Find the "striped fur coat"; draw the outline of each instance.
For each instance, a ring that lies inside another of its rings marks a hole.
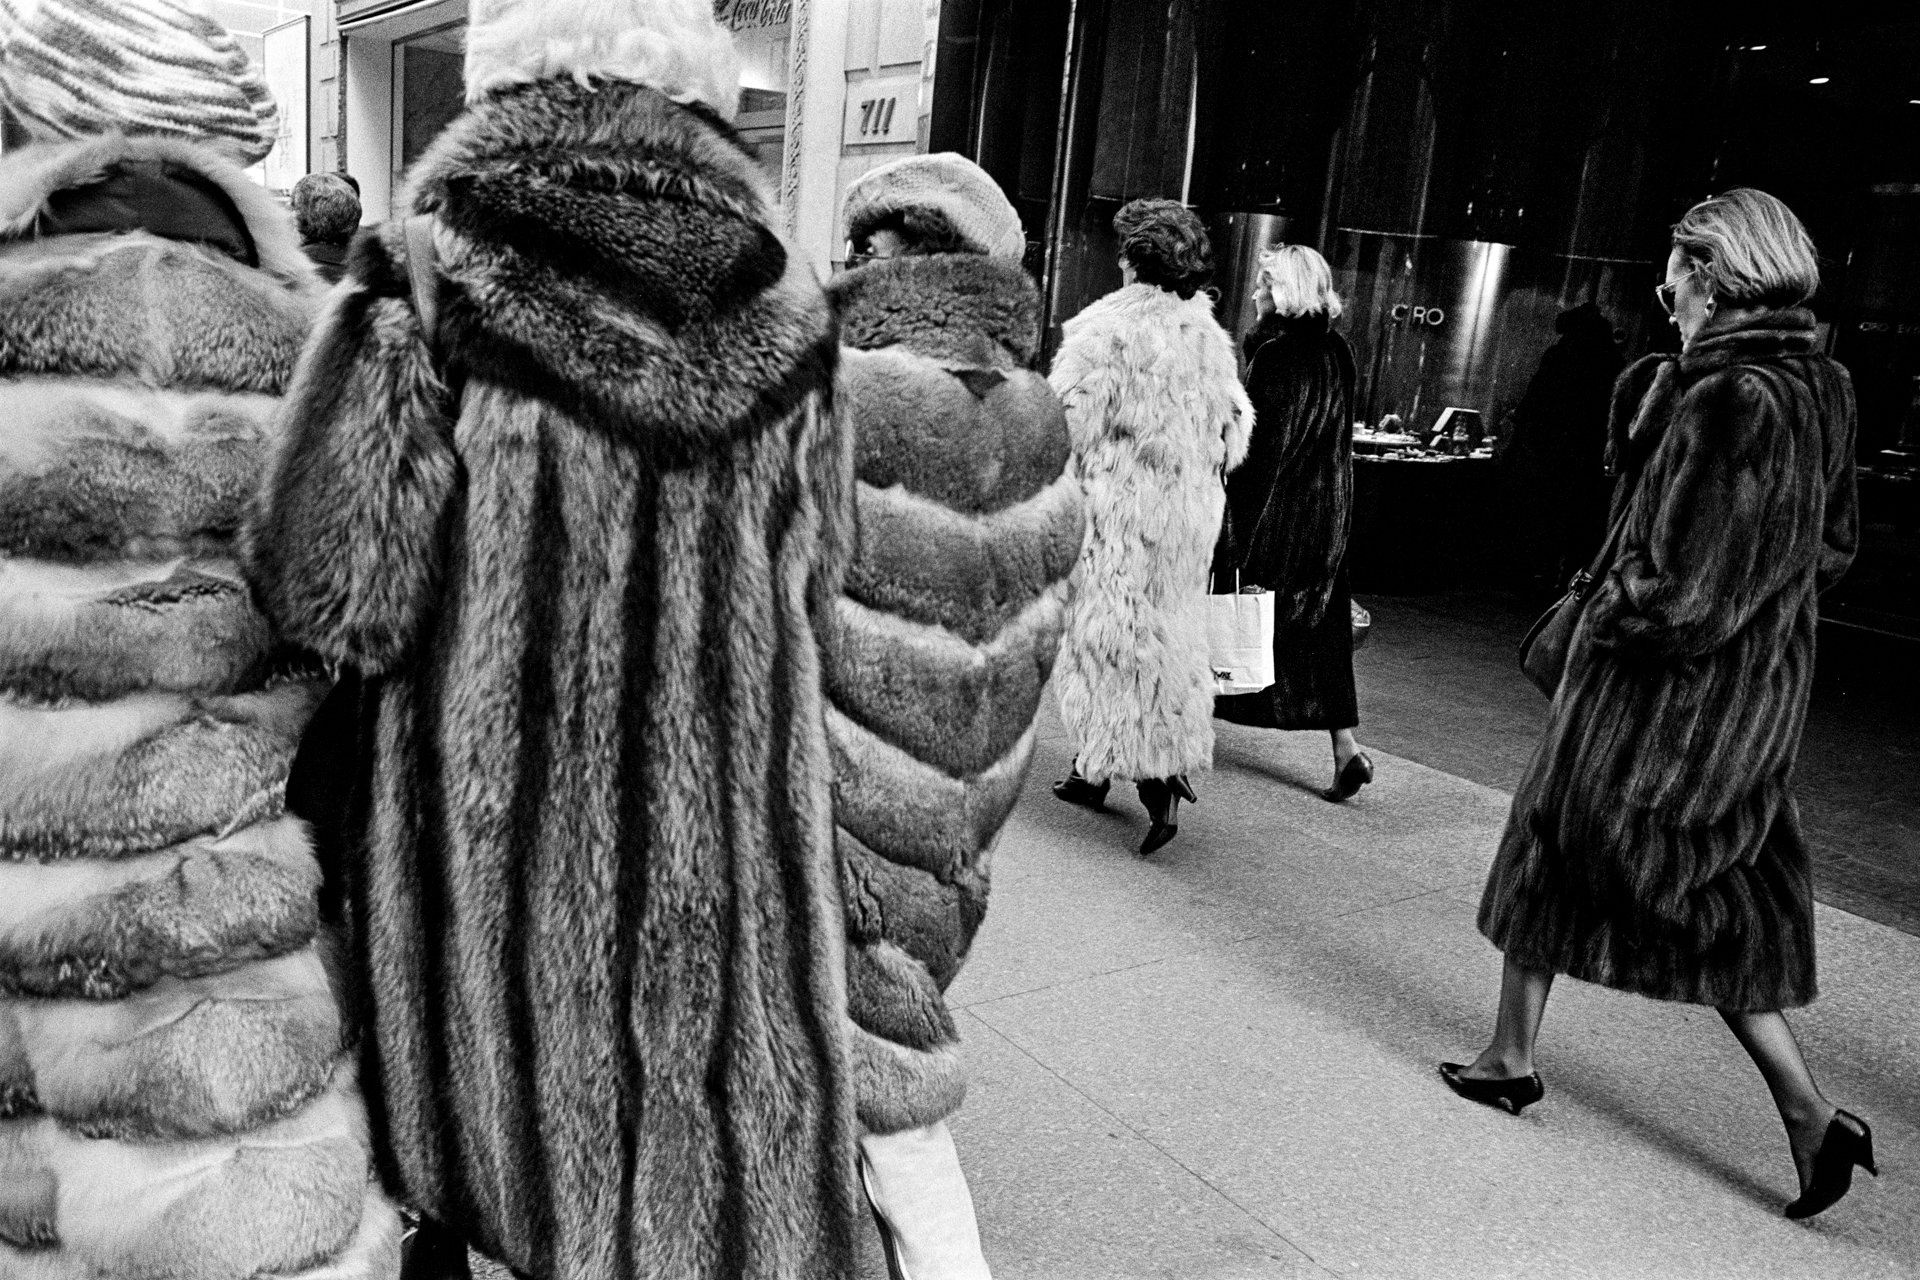
[[[845,1025],[844,922],[837,887],[815,611],[830,604],[851,538],[851,440],[831,401],[838,347],[829,305],[809,270],[775,233],[767,189],[752,156],[710,118],[637,85],[549,80],[493,94],[449,126],[412,175],[410,205],[440,219],[441,361],[429,358],[393,231],[362,239],[291,391],[287,431],[250,537],[256,586],[289,636],[366,677],[362,788],[345,828],[354,971],[368,1022],[365,1078],[384,1169],[402,1197],[535,1280],[845,1278],[853,1268],[854,1109]]]
[[[1033,721],[1059,646],[1067,579],[1080,549],[1083,526],[1078,483],[1067,473],[1068,445],[1062,408],[1034,366],[1039,338],[1037,289],[1020,267],[973,254],[890,259],[844,275],[832,286],[843,320],[844,389],[856,428],[860,544],[835,619],[827,664],[838,823],[850,941],[848,975],[861,1122],[874,1132],[927,1126],[957,1109],[964,1091],[957,1030],[941,996],[962,965],[987,907],[991,846],[1021,791],[1035,743]]]
[[[399,1218],[371,1185],[368,1140],[329,952],[317,932],[317,867],[304,826],[284,813],[284,782],[295,743],[322,690],[289,672],[239,573],[233,541],[265,460],[273,416],[317,306],[317,287],[287,216],[234,166],[186,142],[112,138],[24,149],[0,159],[0,1274],[11,1280],[252,1280],[259,1275],[387,1280],[399,1270]],[[251,240],[258,267],[205,247],[148,233],[122,203],[116,229],[39,235],[36,223],[133,171],[153,175],[147,190],[196,190],[237,244]]]
[[[1068,322],[1049,378],[1066,407],[1077,474],[1085,487],[1090,536],[1072,577],[1072,596],[1056,685],[1062,715],[1076,742],[1079,770],[1088,780],[1165,778],[1212,765],[1214,697],[1202,613],[1210,563],[1226,506],[1222,474],[1237,466],[1247,453],[1253,413],[1239,379],[1232,341],[1213,316],[1211,298],[1202,292],[1187,300],[1151,284],[1133,284],[1099,299]]]
[[[1813,674],[1819,593],[1845,573],[1857,543],[1853,394],[1845,370],[1821,353],[1811,312],[1790,309],[1700,335],[1680,357],[1649,357],[1623,374],[1615,393],[1613,430],[1626,522],[1621,549],[1582,618],[1546,734],[1519,786],[1481,906],[1481,930],[1516,963],[1650,996],[1754,1012],[1802,1005],[1816,996],[1810,866],[1790,788]]]

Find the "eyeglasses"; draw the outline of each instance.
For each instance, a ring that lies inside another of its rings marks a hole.
[[[1657,301],[1665,313],[1670,317],[1675,314],[1676,292],[1679,282],[1695,274],[1696,268],[1687,271],[1673,281],[1660,284],[1654,290]]]

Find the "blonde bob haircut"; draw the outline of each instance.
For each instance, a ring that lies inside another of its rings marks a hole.
[[[1821,281],[1815,247],[1804,225],[1781,200],[1753,188],[1737,188],[1694,205],[1672,229],[1672,242],[1714,297],[1731,306],[1785,307],[1799,305],[1814,295]]]
[[[471,104],[504,87],[562,76],[587,84],[600,79],[643,84],[680,103],[700,102],[730,122],[738,109],[740,64],[730,33],[715,19],[712,0],[473,0],[466,38],[466,99]]]
[[[1289,317],[1323,313],[1329,320],[1338,319],[1345,305],[1334,289],[1330,266],[1321,254],[1305,245],[1281,245],[1259,254],[1258,289],[1270,296],[1276,314]]]

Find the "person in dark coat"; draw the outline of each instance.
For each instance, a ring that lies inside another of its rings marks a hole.
[[[248,531],[251,581],[289,640],[359,674],[366,702],[344,853],[351,979],[363,1020],[363,1069],[383,1177],[405,1202],[531,1280],[850,1280],[858,1267],[855,1104],[819,638],[853,543],[851,434],[833,399],[838,352],[831,306],[808,264],[782,240],[767,179],[724,120],[737,104],[738,59],[708,0],[477,0],[467,35],[467,106],[410,174],[405,208],[433,219],[438,329],[426,333],[413,299],[404,226],[361,238],[289,392],[282,440]]]
[[[1267,690],[1216,698],[1215,715],[1234,723],[1286,730],[1327,730],[1334,755],[1334,783],[1325,793],[1329,800],[1344,801],[1373,779],[1373,761],[1357,744],[1358,707],[1353,673],[1351,605],[1346,562],[1353,503],[1352,422],[1355,364],[1347,342],[1330,327],[1343,310],[1325,259],[1311,248],[1287,244],[1261,255],[1256,297],[1261,320],[1246,340],[1247,390],[1256,415],[1247,461],[1227,477],[1228,517],[1215,567],[1216,591],[1236,572],[1241,587],[1259,586],[1274,593],[1277,612],[1274,643],[1276,683]]]
[[[1815,1084],[1782,1012],[1817,995],[1809,857],[1790,789],[1813,672],[1819,595],[1844,573],[1857,547],[1854,398],[1846,371],[1823,354],[1807,300],[1820,283],[1813,245],[1799,221],[1773,196],[1743,188],[1694,206],[1676,226],[1662,296],[1685,343],[1678,357],[1652,355],[1626,371],[1614,396],[1610,449],[1621,475],[1614,505],[1624,524],[1617,551],[1579,621],[1546,735],[1521,782],[1481,903],[1480,928],[1507,956],[1494,1040],[1470,1065],[1442,1064],[1448,1083],[1466,1096],[1517,1111],[1543,1094],[1532,1059],[1541,1013],[1556,973],[1659,999],[1715,1006],[1763,1072],[1785,1124],[1802,1191],[1787,1215],[1810,1216],[1845,1194],[1854,1164],[1873,1168],[1867,1124],[1830,1103]]]
[[[904,157],[862,175],[847,193],[847,225],[860,265],[831,283],[843,328],[842,398],[854,423],[860,544],[824,643],[838,832],[848,924],[848,979],[864,1182],[896,1273],[920,1280],[987,1280],[971,1197],[946,1121],[959,1106],[968,1084],[958,1029],[941,995],[961,970],[987,909],[992,845],[1021,792],[1036,743],[1035,717],[1060,644],[1068,585],[1085,525],[1063,408],[1038,370],[1040,291],[1019,264],[1026,243],[1016,212],[988,174],[962,156],[944,153]]]
[[[1598,551],[1606,527],[1605,448],[1611,392],[1624,364],[1609,321],[1596,305],[1590,302],[1562,312],[1554,323],[1560,337],[1545,353],[1513,416],[1513,432],[1501,459],[1526,526],[1521,548],[1535,581],[1558,592]]]

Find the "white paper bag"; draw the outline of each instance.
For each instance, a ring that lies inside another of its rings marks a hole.
[[[1208,595],[1206,616],[1209,662],[1218,696],[1254,692],[1271,687],[1276,679],[1273,648],[1276,617],[1275,597],[1270,591],[1262,590]]]

